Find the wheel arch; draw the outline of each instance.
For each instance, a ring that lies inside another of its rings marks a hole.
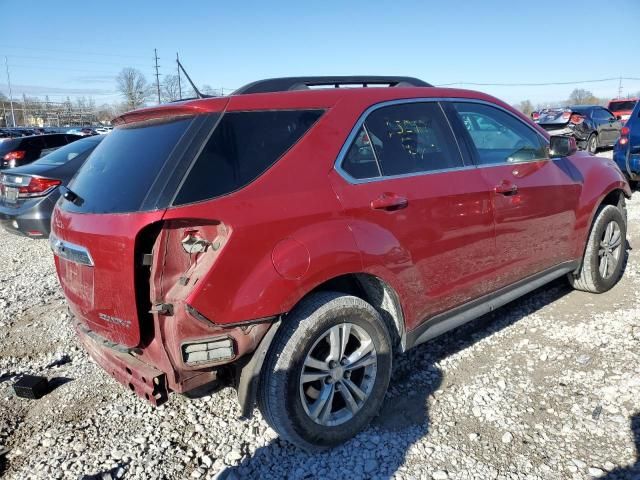
[[[630,192],[625,189],[622,183],[611,185],[593,204],[594,206],[590,209],[588,220],[584,234],[579,247],[580,262],[582,262],[584,257],[590,232],[596,217],[596,215],[600,208],[605,205],[610,205],[622,208],[624,217],[626,222],[626,214],[625,199],[631,198]],[[580,267],[576,270],[577,272]]]
[[[332,277],[317,285],[300,298],[292,307],[290,311],[313,294],[324,291],[333,291],[355,296],[364,300],[373,306],[381,316],[390,334],[394,352],[405,350],[406,342],[406,336],[404,316],[401,303],[397,294],[390,284],[380,277],[367,273],[362,272],[344,274]],[[287,312],[282,314],[267,332],[254,352],[239,363],[236,367],[236,387],[241,410],[241,416],[246,418],[251,417],[253,409],[256,403],[260,374],[267,354],[278,329],[282,323],[286,321]]]
[[[303,301],[307,296],[320,291],[335,291],[356,296],[362,299],[374,307],[381,316],[391,336],[394,349],[404,351],[405,343],[405,321],[402,306],[398,295],[391,285],[383,279],[370,273],[350,273],[331,278],[318,285],[299,301]]]

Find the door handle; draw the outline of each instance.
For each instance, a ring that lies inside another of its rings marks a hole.
[[[372,201],[371,202],[371,208],[375,210],[382,210],[393,211],[401,209],[406,208],[408,204],[408,198],[398,195],[394,193],[384,193]]]
[[[494,192],[507,196],[514,195],[518,193],[518,186],[508,181],[504,181],[494,187]]]

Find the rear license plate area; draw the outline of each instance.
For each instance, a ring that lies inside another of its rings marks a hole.
[[[10,203],[13,204],[17,203],[19,190],[18,188],[10,187],[5,186],[3,189],[3,199],[4,199],[6,203]]]
[[[59,257],[59,274],[62,286],[69,300],[83,310],[91,310],[94,306],[94,269],[88,266],[79,264]]]

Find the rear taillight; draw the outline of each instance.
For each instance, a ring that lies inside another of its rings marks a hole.
[[[18,196],[20,198],[28,198],[42,196],[48,194],[52,190],[62,184],[61,181],[56,179],[52,179],[40,177],[31,177],[30,183],[27,186],[19,187]]]
[[[625,145],[627,144],[629,140],[628,136],[629,136],[630,131],[629,127],[624,126],[621,130],[620,134],[619,143],[621,145]]]
[[[580,124],[584,121],[584,117],[582,115],[576,114],[572,114],[570,117],[570,122],[576,125]]]
[[[531,115],[531,117],[534,121],[539,120],[540,117],[540,113],[536,112],[533,112]]]
[[[562,118],[566,120],[567,119],[568,119],[572,116],[571,112],[567,111],[566,111],[564,112],[563,113]]]
[[[13,151],[4,155],[3,159],[6,161],[17,160],[21,160],[25,157],[26,151]]]

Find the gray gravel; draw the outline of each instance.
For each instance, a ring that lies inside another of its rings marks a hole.
[[[157,410],[135,397],[93,364],[76,343],[54,272],[53,261],[46,242],[14,237],[2,232],[0,240],[0,475],[10,479],[89,478],[262,478],[537,479],[640,478],[637,444],[640,440],[640,255],[632,249],[624,280],[612,291],[599,297],[572,291],[561,280],[485,317],[418,348],[399,359],[385,407],[373,426],[342,447],[319,455],[309,455],[277,439],[258,414],[251,421],[241,421],[234,391],[228,387],[197,401],[173,395],[167,404]],[[12,383],[23,373],[46,375],[60,386],[41,399],[32,401],[13,396]],[[629,203],[629,242],[632,248],[640,244],[640,199]]]

